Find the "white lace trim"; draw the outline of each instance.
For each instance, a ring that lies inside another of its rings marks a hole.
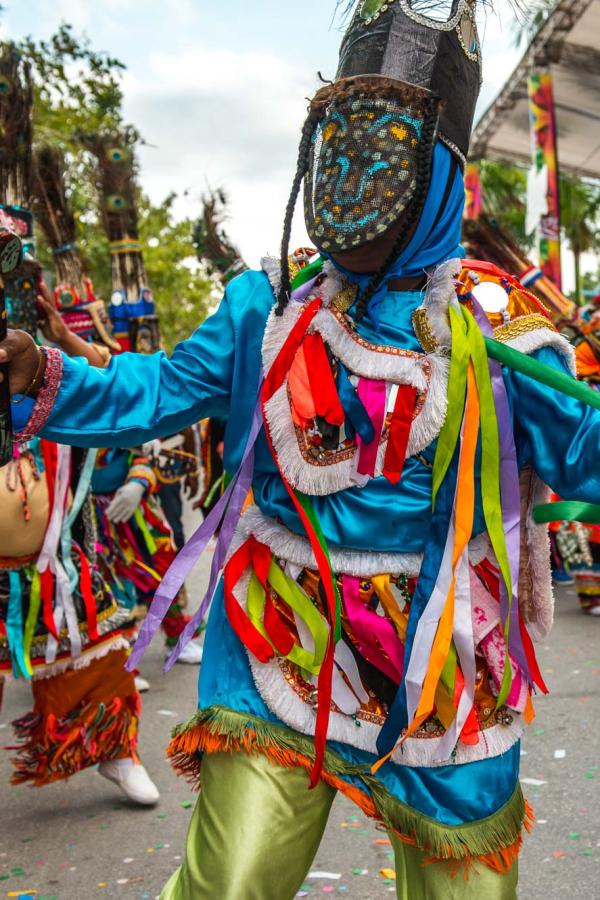
[[[451,763],[462,764],[500,755],[508,751],[521,736],[523,731],[522,717],[514,713],[512,725],[496,725],[478,734],[480,738],[478,745],[469,746],[459,743],[456,749],[456,756],[447,760],[436,760],[442,738],[410,738],[393,753],[392,762],[410,767],[437,767]],[[276,659],[264,665],[248,653],[252,673],[257,689],[271,712],[287,725],[300,733],[311,736],[315,733],[316,713],[311,705],[303,701],[286,679]],[[358,728],[354,718],[332,710],[330,717],[327,741],[337,741],[377,755],[376,744],[381,728],[378,724],[362,721]]]

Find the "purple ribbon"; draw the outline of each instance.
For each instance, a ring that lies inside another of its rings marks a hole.
[[[497,361],[488,358],[489,367],[499,432],[500,450],[500,475],[502,515],[511,574],[513,598],[510,614],[509,649],[531,684],[530,672],[520,633],[518,593],[520,568],[521,538],[520,526],[521,520],[521,505],[517,456],[507,392],[501,366]],[[478,302],[473,300],[474,315],[480,329],[486,337],[493,337],[493,329],[484,311]],[[509,613],[508,593],[502,576],[500,582],[500,607],[502,622],[506,623]]]
[[[248,493],[251,487],[254,464],[254,446],[262,425],[261,389],[263,380],[261,376],[249,434],[243,456],[239,467],[221,498],[201,525],[179,553],[167,571],[155,595],[126,666],[129,672],[136,668],[184,583],[217,530],[221,526],[212,562],[208,588],[198,609],[180,636],[177,644],[164,667],[165,672],[169,671],[176,661],[185,646],[193,637],[199,625],[207,613],[215,591],[219,574],[227,554]]]
[[[292,292],[291,297],[292,301],[302,302],[307,299],[316,283],[321,276],[320,272],[318,275],[312,278]]]

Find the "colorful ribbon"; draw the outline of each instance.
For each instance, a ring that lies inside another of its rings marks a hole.
[[[126,666],[130,672],[137,667],[144,653],[160,626],[174,600],[211,539],[220,526],[219,536],[212,561],[208,587],[198,609],[180,636],[177,645],[165,665],[165,671],[169,670],[176,661],[183,648],[193,637],[200,623],[206,615],[215,591],[219,573],[224,563],[238,521],[251,484],[254,465],[254,446],[262,424],[261,417],[260,395],[261,379],[258,394],[245,449],[239,467],[222,496],[199,528],[179,553],[165,574],[156,592]]]
[[[387,393],[387,385],[385,381],[361,377],[358,386],[358,396],[366,410],[373,427],[374,437],[369,443],[365,443],[358,434],[357,436],[358,454],[357,472],[361,475],[373,477],[375,473],[381,435],[385,421]]]
[[[6,633],[11,656],[14,676],[18,679],[23,675],[26,679],[31,676],[31,667],[27,665],[24,649],[24,645],[22,605],[22,591],[19,571],[9,570],[9,599],[6,620]]]

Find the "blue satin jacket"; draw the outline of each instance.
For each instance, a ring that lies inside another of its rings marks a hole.
[[[261,366],[261,343],[273,296],[266,274],[247,272],[231,283],[218,310],[189,339],[178,345],[170,359],[163,353],[147,356],[124,354],[113,359],[107,369],[93,369],[82,359],[66,359],[62,385],[42,435],[59,442],[85,446],[134,446],[152,438],[169,435],[205,417],[215,416],[227,420],[224,464],[230,473],[237,469],[244,449],[255,404]],[[520,464],[531,463],[541,478],[566,499],[576,498],[600,503],[600,413],[512,371],[504,371]],[[366,485],[312,500],[326,539],[331,546],[377,551],[422,552],[429,531],[431,511],[431,468],[413,457],[407,463],[399,486],[377,477]],[[380,776],[395,797],[450,825],[487,816],[508,800],[515,788],[519,761],[518,743],[503,757],[462,766],[431,769],[410,769],[389,763],[380,770]],[[218,704],[277,721],[255,689],[244,650],[228,625],[219,592],[212,608],[200,683],[200,707]],[[379,308],[377,324],[367,318],[357,328],[365,339],[420,351],[410,315],[423,299],[416,293],[390,293]],[[303,532],[261,433],[257,445],[253,486],[255,501],[265,514],[277,517],[293,530]],[[373,763],[368,754],[347,746],[333,744],[336,750],[355,763]],[[565,364],[558,352],[547,348],[536,352],[539,359],[564,370]],[[474,533],[485,528],[479,501]],[[433,460],[433,445],[423,455]]]

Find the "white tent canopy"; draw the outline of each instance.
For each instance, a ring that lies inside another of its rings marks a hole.
[[[549,69],[553,78],[558,137],[559,166],[562,172],[600,179],[600,0],[562,0],[532,40],[526,52],[495,101],[484,113],[475,129],[470,152],[471,159],[483,157],[531,165],[531,148],[527,86],[529,74],[534,66]]]

